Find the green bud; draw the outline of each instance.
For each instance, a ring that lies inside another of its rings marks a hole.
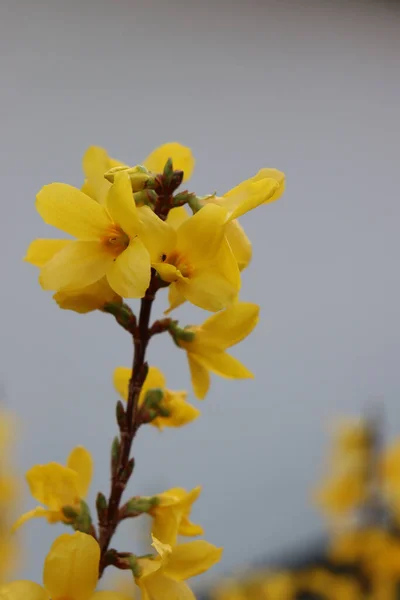
[[[158,199],[157,193],[152,189],[147,189],[147,185],[146,188],[133,194],[136,205],[140,207],[144,205],[148,206],[153,209]]]
[[[120,429],[120,430],[124,430],[127,428],[127,424],[126,413],[123,405],[121,401],[119,400],[116,405],[116,417],[117,423]]]
[[[99,519],[100,521],[104,520],[102,518],[105,514],[108,508],[108,504],[105,496],[100,491],[97,495],[96,502],[96,508]]]
[[[147,513],[155,506],[160,502],[157,496],[152,497],[136,497],[132,498],[128,501],[126,505],[126,509],[127,513]]]
[[[85,501],[81,500],[80,512],[74,522],[74,529],[81,532],[86,533],[90,533],[92,526],[92,520],[89,508]]]
[[[162,401],[164,396],[164,393],[162,389],[158,388],[154,388],[147,391],[146,396],[145,394],[144,404],[148,409],[157,408]]]
[[[115,472],[118,466],[120,454],[120,441],[118,437],[116,436],[113,441],[111,451],[111,467],[112,473],[116,473]]]
[[[62,506],[62,511],[65,517],[68,519],[73,521],[78,517],[79,513],[76,509],[71,506],[64,506],[63,508]]]
[[[142,572],[142,570],[139,564],[136,556],[132,555],[128,558],[130,570],[131,570],[133,575],[135,578],[139,578]]]
[[[165,182],[168,186],[169,185],[172,179],[173,173],[173,163],[172,158],[168,158],[167,162],[165,164],[163,171],[163,178]]]
[[[178,207],[188,203],[190,207],[190,202],[194,199],[196,199],[196,195],[185,190],[176,195],[172,198],[172,207]]]
[[[134,463],[134,458],[131,458],[128,462],[126,467],[125,468],[122,472],[121,477],[121,481],[124,485],[125,484],[127,483],[133,471],[135,462]]]
[[[180,341],[188,342],[192,342],[195,338],[195,331],[191,330],[188,326],[182,329],[178,326],[177,321],[171,321],[169,328],[169,330],[174,339],[177,343]]]
[[[137,165],[133,167],[122,166],[114,167],[107,171],[104,176],[109,182],[114,183],[115,179],[117,173],[124,172],[128,174],[131,184],[133,192],[137,192],[145,188],[146,183],[150,177],[150,175],[147,169],[141,165]]]

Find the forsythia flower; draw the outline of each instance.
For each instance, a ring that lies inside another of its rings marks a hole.
[[[400,441],[397,441],[387,448],[381,459],[380,471],[379,475],[382,486],[382,491],[383,495],[394,514],[397,522],[400,522]]]
[[[203,531],[202,527],[191,522],[189,518],[193,503],[197,500],[201,491],[201,487],[197,487],[188,492],[182,488],[173,488],[157,495],[158,501],[157,505],[152,508],[149,513],[153,518],[152,532],[153,536],[163,543],[169,544],[173,546],[176,544],[177,535],[190,536],[202,535]]]
[[[195,596],[184,581],[189,578],[202,573],[207,570],[220,560],[222,549],[202,540],[182,544],[172,547],[167,544],[163,544],[153,536],[153,545],[159,556],[153,559],[145,558],[137,560],[141,570],[141,575],[135,579],[142,592],[142,600],[170,600],[174,598],[181,600],[195,600]]]
[[[0,587],[0,598],[6,600],[51,600],[100,600],[126,600],[126,596],[117,592],[107,591],[95,592],[98,579],[100,555],[100,549],[98,543],[92,536],[79,532],[72,534],[64,534],[58,537],[52,545],[50,551],[45,560],[43,575],[44,587],[36,583],[28,581],[15,581]]]
[[[12,539],[10,528],[10,522],[13,517],[13,510],[18,491],[15,479],[12,474],[13,470],[8,457],[10,452],[9,445],[11,440],[13,429],[12,419],[2,410],[0,413],[0,583],[7,578],[15,565],[15,560],[17,556],[14,538]]]
[[[186,350],[191,374],[192,383],[195,395],[200,399],[204,398],[208,391],[210,383],[209,371],[223,377],[236,379],[253,377],[252,373],[236,359],[227,353],[226,349],[238,343],[249,335],[258,322],[259,312],[259,305],[238,301],[223,311],[216,314],[207,319],[201,326],[186,328],[195,334],[193,341],[185,341],[178,338],[177,342],[179,346]]]
[[[104,203],[111,184],[103,175],[112,168],[125,165],[121,162],[109,157],[105,149],[95,146],[91,146],[86,151],[83,158],[83,169],[86,179],[81,191],[100,203]],[[189,179],[193,171],[195,162],[190,148],[174,142],[164,144],[153,151],[141,164],[150,171],[154,173],[161,173],[168,159],[171,158],[175,169],[184,171],[184,181]]]
[[[164,375],[155,367],[149,367],[147,376],[140,393],[138,404],[142,406],[147,394],[150,390],[160,390],[162,393],[162,398],[159,406],[169,412],[168,416],[158,416],[149,423],[160,429],[167,427],[179,427],[192,421],[198,417],[200,412],[186,401],[187,393],[184,391],[172,391],[165,388],[166,384]],[[125,367],[119,367],[114,370],[114,384],[115,388],[123,399],[127,401],[129,383],[132,373],[132,369]]]
[[[66,184],[54,183],[44,187],[38,194],[36,206],[44,221],[79,239],[66,243],[51,259],[42,266],[40,274],[40,281],[43,289],[62,290],[75,290],[89,286],[105,277],[113,290],[122,297],[142,297],[149,284],[150,278],[150,256],[139,236],[141,229],[139,214],[135,204],[128,175],[123,172],[116,175],[114,184],[109,188],[104,207],[79,190]],[[42,245],[56,244],[56,241],[35,240],[33,250],[28,248],[27,261],[30,253],[39,254]]]
[[[91,455],[84,447],[78,446],[69,455],[66,466],[54,462],[43,465],[36,465],[27,472],[26,479],[33,497],[48,508],[39,506],[21,516],[14,525],[14,530],[32,518],[45,517],[49,523],[64,522],[70,521],[64,514],[63,507],[71,507],[79,513],[81,500],[86,497],[92,476],[93,466]]]

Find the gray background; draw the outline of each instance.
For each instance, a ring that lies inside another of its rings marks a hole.
[[[135,444],[137,464],[131,493],[152,493],[172,485],[205,486],[194,515],[204,526],[208,540],[225,546],[225,555],[214,575],[254,558],[306,542],[324,526],[309,501],[310,489],[321,472],[329,420],[337,414],[358,414],[371,397],[384,400],[390,435],[400,431],[399,332],[399,98],[400,6],[395,2],[308,1],[292,0],[240,2],[57,0],[2,0],[0,13],[1,113],[1,348],[0,377],[6,404],[17,412],[20,422],[19,466],[21,474],[35,462],[63,461],[74,444],[84,443],[95,455],[96,471],[91,494],[108,488],[108,447],[114,433],[113,367],[131,364],[131,341],[107,315],[95,314],[85,317],[59,310],[37,283],[37,270],[21,261],[30,239],[53,234],[34,210],[34,196],[43,184],[56,180],[81,185],[81,156],[88,144],[104,145],[112,155],[135,165],[160,143],[175,139],[192,147],[198,164],[189,188],[201,193],[224,191],[265,165],[286,171],[289,187],[283,199],[242,219],[254,246],[254,261],[244,276],[242,298],[261,303],[262,315],[258,330],[233,353],[254,370],[255,381],[229,382],[215,378],[198,422],[177,431],[142,430]],[[27,549],[21,575],[39,580],[43,558],[58,530],[38,520],[27,524],[20,536]],[[171,389],[190,385],[184,354],[160,336],[150,348],[150,362],[165,369]],[[199,321],[201,312],[186,306],[181,312],[183,322]],[[134,550],[129,526],[120,545]],[[35,504],[26,495],[25,508]]]

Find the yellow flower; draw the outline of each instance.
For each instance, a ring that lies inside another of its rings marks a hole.
[[[86,179],[81,191],[100,203],[104,203],[111,184],[105,179],[104,174],[112,168],[123,165],[123,163],[109,157],[105,149],[95,146],[91,146],[86,151],[83,158],[83,169]],[[181,145],[181,144],[174,142],[164,144],[153,151],[141,164],[153,173],[161,173],[168,159],[171,158],[173,162],[173,166],[175,170],[182,170],[184,173],[184,181],[189,179],[193,171],[195,162],[190,148]]]
[[[189,536],[190,537],[200,535],[203,533],[202,527],[191,522],[189,518],[193,503],[197,500],[201,491],[201,487],[197,487],[189,492],[182,488],[173,488],[162,493],[156,495],[159,503],[148,512],[153,518],[152,532],[153,536],[163,543],[171,544],[173,547],[176,543],[177,535]]]
[[[253,377],[252,373],[235,358],[226,353],[226,349],[238,343],[249,335],[258,322],[259,308],[256,304],[237,301],[223,311],[207,319],[201,326],[187,328],[195,334],[193,341],[185,341],[177,339],[179,346],[186,350],[194,392],[199,399],[203,399],[208,391],[210,383],[209,371],[223,377],[237,379]]]
[[[252,249],[251,244],[237,218],[257,206],[275,201],[281,197],[285,189],[285,174],[275,169],[263,168],[255,176],[243,182],[220,197],[212,195],[201,200],[203,204],[213,203],[226,208],[229,213],[229,220],[225,228],[225,235],[237,262],[239,269],[242,270],[248,266],[252,256]],[[170,210],[167,221],[176,228],[190,217],[184,206]]]
[[[43,587],[36,583],[28,581],[15,581],[0,587],[0,598],[6,600],[51,600],[100,600],[126,600],[126,596],[117,592],[107,591],[95,592],[98,579],[100,555],[100,549],[98,543],[93,537],[80,532],[76,532],[72,534],[63,534],[55,540],[45,560],[43,575]]]
[[[367,499],[367,485],[364,475],[350,472],[334,477],[327,478],[317,490],[315,497],[316,504],[325,511],[328,516],[336,517],[344,515],[358,507]]]
[[[66,466],[54,462],[43,465],[36,465],[27,472],[26,477],[32,496],[46,507],[40,506],[22,515],[13,526],[14,530],[30,519],[38,517],[45,517],[49,523],[68,522],[63,512],[63,507],[72,507],[79,513],[81,500],[86,497],[92,476],[93,466],[91,455],[84,447],[78,446],[69,455]]]
[[[141,219],[144,227],[143,240],[151,255],[152,265],[163,280],[171,284],[171,294],[179,297],[178,304],[186,299],[197,306],[214,312],[230,304],[235,298],[240,288],[240,273],[229,245],[224,236],[224,229],[229,216],[226,209],[211,204],[206,206],[179,226],[176,231],[168,222],[155,221],[155,214],[147,207],[140,208]],[[157,235],[153,233],[157,228]]]
[[[158,416],[149,423],[161,430],[165,427],[179,427],[188,423],[194,420],[199,416],[200,412],[186,401],[187,393],[184,391],[172,391],[165,388],[166,383],[164,375],[155,367],[149,367],[148,373],[139,397],[139,406],[142,406],[148,391],[157,389],[163,392],[160,407],[167,410],[169,414],[168,416]],[[113,379],[115,388],[122,398],[126,401],[128,397],[128,389],[132,371],[129,367],[117,367],[114,371],[114,375]]]
[[[44,221],[79,239],[71,242],[61,241],[61,248],[41,268],[40,281],[43,288],[57,291],[76,290],[92,285],[105,277],[113,290],[122,297],[143,297],[150,280],[150,256],[140,237],[141,224],[127,174],[123,172],[118,174],[107,195],[105,206],[100,205],[91,198],[75,188],[66,184],[54,183],[44,187],[38,194],[36,206]],[[27,260],[33,255],[46,254],[52,244],[54,248],[59,241],[35,240],[33,249],[28,249]]]
[[[175,597],[181,600],[195,600],[195,596],[186,583],[186,579],[202,573],[207,570],[220,560],[222,549],[202,540],[192,542],[171,547],[167,544],[163,544],[153,536],[153,545],[159,556],[152,559],[144,558],[138,560],[141,571],[141,575],[135,579],[142,592],[142,600],[170,600]]]

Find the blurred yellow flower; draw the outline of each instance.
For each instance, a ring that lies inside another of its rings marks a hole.
[[[183,391],[172,391],[166,388],[166,383],[165,378],[161,371],[155,367],[149,367],[147,376],[140,393],[138,405],[142,406],[147,394],[151,390],[160,390],[162,393],[162,398],[160,402],[160,408],[168,411],[168,416],[158,416],[149,423],[161,430],[165,427],[179,427],[191,422],[199,416],[200,412],[187,401],[187,392]],[[128,397],[129,382],[132,374],[132,369],[125,367],[117,367],[114,371],[113,381],[115,388],[122,398],[126,401]]]
[[[193,504],[199,496],[201,491],[201,487],[197,487],[189,492],[182,488],[173,488],[156,495],[158,502],[149,512],[153,519],[152,532],[153,536],[163,543],[169,544],[173,546],[176,545],[177,535],[189,536],[190,537],[200,535],[203,533],[202,527],[191,522],[189,518]]]
[[[41,268],[39,279],[43,288],[56,291],[65,290],[77,290],[93,284],[105,277],[113,290],[120,296],[134,298],[143,296],[150,280],[150,256],[139,236],[141,229],[141,223],[133,197],[129,179],[125,172],[118,174],[107,195],[105,206],[100,205],[87,195],[67,184],[55,183],[46,186],[38,193],[36,207],[44,221],[78,238],[76,241],[36,240],[33,247],[28,249],[26,260],[32,261],[32,257],[46,255],[51,247],[56,248],[59,242],[60,248]]]
[[[253,377],[252,373],[236,359],[227,353],[226,349],[238,343],[248,336],[257,324],[259,316],[259,306],[255,304],[237,301],[225,310],[209,317],[201,326],[188,327],[188,331],[195,333],[194,339],[190,341],[177,340],[177,342],[187,353],[194,393],[199,399],[203,399],[208,391],[210,383],[209,371],[223,377],[236,379]]]
[[[94,146],[90,146],[86,151],[83,158],[83,169],[85,176],[85,181],[82,188],[83,192],[100,203],[104,203],[111,184],[105,179],[104,174],[112,168],[125,165],[121,162],[110,157],[104,148]],[[154,150],[141,164],[153,173],[161,173],[168,159],[171,158],[173,162],[173,166],[175,170],[182,170],[184,173],[184,181],[188,180],[191,176],[195,165],[195,160],[190,149],[176,142],[171,142],[162,145]]]
[[[93,465],[90,453],[81,445],[72,450],[68,458],[66,466],[53,462],[43,465],[37,465],[31,468],[26,474],[26,478],[32,496],[47,508],[39,506],[24,514],[17,520],[13,527],[14,530],[30,519],[40,517],[45,517],[49,523],[68,522],[68,518],[64,515],[63,507],[71,507],[79,513],[81,500],[86,497],[92,477]]]
[[[137,560],[142,573],[135,579],[142,592],[142,600],[169,600],[176,598],[182,600],[195,600],[195,596],[186,583],[186,579],[202,573],[210,568],[221,559],[222,549],[202,540],[182,544],[172,547],[159,541],[153,537],[153,545],[159,556],[152,559],[144,558]]]
[[[126,600],[126,596],[117,592],[107,591],[95,592],[99,571],[100,549],[98,543],[93,537],[80,532],[76,532],[72,534],[63,534],[55,540],[45,560],[43,575],[43,587],[36,583],[28,581],[15,581],[0,587],[0,598],[8,600],[58,600]]]

